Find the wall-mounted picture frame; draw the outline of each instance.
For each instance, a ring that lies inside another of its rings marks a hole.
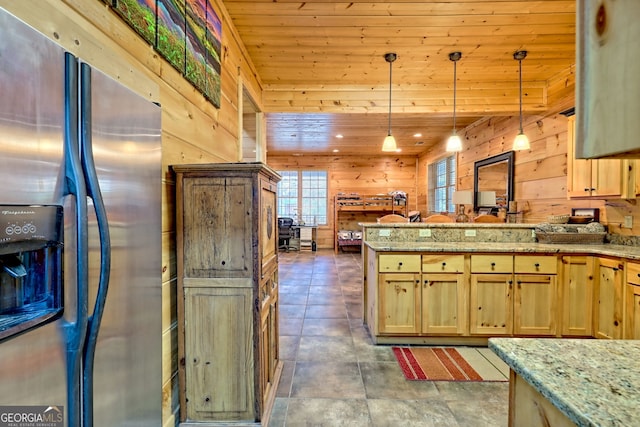
[[[220,108],[221,90],[222,23],[212,4],[212,0],[110,0],[109,4],[120,17],[171,64],[176,69],[210,102],[217,108]]]

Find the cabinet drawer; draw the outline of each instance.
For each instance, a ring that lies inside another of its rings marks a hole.
[[[520,256],[516,255],[514,259],[514,273],[529,273],[534,274],[538,273],[547,274],[557,274],[557,257],[553,256]]]
[[[513,256],[509,255],[471,255],[471,273],[513,273]]]
[[[640,285],[640,264],[634,263],[629,263],[631,262],[627,263],[627,282],[636,285]]]
[[[464,272],[464,255],[422,255],[422,272],[439,273],[460,273]]]
[[[379,272],[383,273],[388,272],[421,272],[421,259],[420,255],[396,254],[392,255],[379,255]]]

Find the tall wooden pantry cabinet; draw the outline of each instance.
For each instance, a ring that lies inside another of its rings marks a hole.
[[[203,426],[234,423],[264,423],[270,412],[282,367],[278,353],[278,287],[276,190],[280,175],[262,163],[176,165],[172,167],[176,175],[177,263],[179,385],[180,390],[182,426]]]

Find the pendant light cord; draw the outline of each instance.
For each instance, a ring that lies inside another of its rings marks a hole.
[[[519,59],[519,103],[520,123],[520,131],[521,135],[523,133],[522,114],[522,59]]]
[[[457,132],[456,127],[456,95],[457,89],[456,91],[457,85],[457,77],[456,79],[457,71],[457,61],[453,61],[454,63],[454,88],[453,109],[453,129],[455,134]]]
[[[388,128],[388,135],[391,135],[391,112],[392,92],[392,65],[393,61],[389,61],[389,65],[390,69],[389,74],[389,107]]]

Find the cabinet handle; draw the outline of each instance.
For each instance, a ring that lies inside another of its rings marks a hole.
[[[444,270],[446,267],[446,262],[442,262],[442,269]]]
[[[586,192],[589,192],[591,190],[588,188],[584,188],[585,193]]]
[[[535,263],[534,266],[537,268],[539,268],[540,264],[539,263]]]

